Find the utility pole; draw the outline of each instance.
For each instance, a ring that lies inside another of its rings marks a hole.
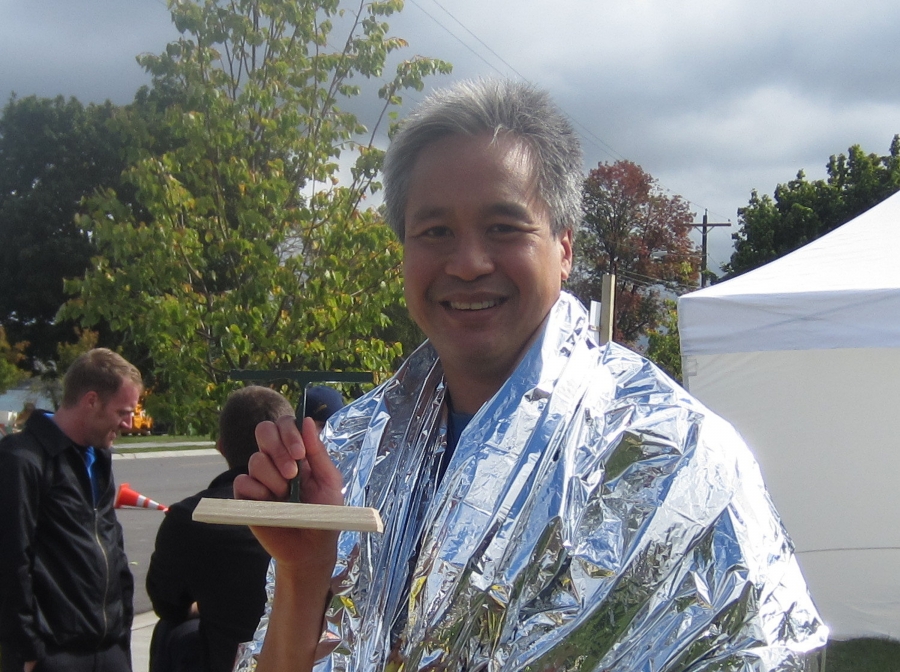
[[[708,221],[708,210],[705,210],[702,222],[687,225],[691,228],[701,227],[702,237],[702,253],[701,257],[700,286],[702,288],[706,287],[707,281],[707,269],[708,251],[707,236],[709,228],[720,227],[731,227],[731,222],[717,223],[712,223]]]
[[[603,344],[613,341],[614,316],[615,294],[615,280],[616,276],[613,274],[603,274],[601,288],[601,302],[602,306],[599,329],[600,342]]]
[[[589,328],[595,341],[599,346],[613,341],[615,290],[615,275],[609,274],[603,274],[601,288],[601,302],[591,301],[590,314],[590,324]]]

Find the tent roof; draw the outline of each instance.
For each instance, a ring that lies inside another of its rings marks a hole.
[[[900,347],[900,196],[898,192],[853,220],[790,254],[731,280],[682,296],[679,302],[679,323],[683,355],[780,350],[877,347]]]

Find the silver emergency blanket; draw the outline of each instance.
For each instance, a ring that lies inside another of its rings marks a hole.
[[[385,534],[342,533],[318,670],[589,670],[622,672],[676,670],[822,670],[827,630],[814,608],[788,538],[767,495],[756,462],[736,432],[643,358],[617,345],[598,347],[590,339],[586,311],[574,298],[564,293],[552,310],[542,337],[532,346],[511,378],[467,425],[441,479],[439,463],[446,447],[447,415],[440,363],[429,344],[420,348],[392,379],[340,412],[325,431],[326,442],[345,477],[347,504],[378,507],[385,522]],[[266,615],[255,638],[239,655],[237,670],[251,670],[265,634]]]

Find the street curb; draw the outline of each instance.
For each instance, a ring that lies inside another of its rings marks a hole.
[[[195,448],[197,449],[157,450],[149,450],[138,452],[134,451],[124,452],[114,452],[112,456],[114,460],[123,459],[142,459],[168,457],[197,456],[211,456],[221,454],[214,448]]]
[[[152,610],[140,614],[136,614],[133,621],[131,632],[131,647],[133,672],[148,672],[149,668],[149,661],[150,645],[154,627],[158,619],[157,615]]]

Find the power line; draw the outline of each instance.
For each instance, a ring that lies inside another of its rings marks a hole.
[[[452,13],[437,0],[430,0],[474,39],[522,80],[531,83],[529,79],[522,74],[479,37]],[[593,140],[596,148],[606,155],[616,160],[625,160],[625,158],[610,145],[572,115],[568,114],[573,123],[585,133],[588,140]],[[441,28],[483,62],[499,74],[505,74],[476,51],[425,9],[415,0],[409,0]],[[657,180],[657,185],[670,195],[676,195],[699,210],[708,209],[668,188]]]
[[[436,0],[431,0],[433,2],[480,44],[520,78],[527,81],[528,80],[510,64],[466,26],[460,21],[448,10]],[[453,33],[440,24],[434,17],[430,17],[450,34],[456,37]],[[409,0],[424,12],[430,16],[415,0]],[[470,48],[470,51],[480,58],[482,57]],[[501,72],[495,68],[496,72]]]
[[[490,63],[470,46],[464,42],[448,28],[442,24],[439,20],[422,7],[419,3],[414,0],[410,0],[415,6],[433,21],[441,28],[483,62],[499,74],[503,75],[504,73]],[[462,26],[462,24],[445,9],[441,5],[437,5],[442,9]],[[526,79],[523,77],[510,66],[507,66],[523,79]],[[505,61],[498,56],[498,57],[505,65]],[[468,32],[472,33],[466,28]],[[478,41],[481,42],[480,38]]]
[[[677,288],[689,291],[697,289],[697,287],[670,280],[665,280],[644,275],[633,271],[623,270],[619,269],[617,275],[630,282],[636,285],[647,287],[661,286],[673,291]]]
[[[444,12],[504,65],[522,80],[533,84],[528,78],[523,75],[458,19],[447,9],[436,0],[431,0]],[[504,73],[471,47],[424,8],[415,0],[409,1],[419,9],[442,29],[489,67],[500,75],[504,75]],[[623,156],[590,129],[569,113],[570,120],[578,127],[591,139],[598,143],[597,149],[614,159],[623,160]]]
[[[454,21],[473,38],[509,69],[521,79],[525,81],[530,81],[458,19],[437,0],[431,1],[440,8]],[[589,136],[603,146],[597,148],[613,158],[624,159],[611,146],[600,138],[573,116],[569,115],[573,122],[585,132]],[[456,36],[433,17],[430,17],[435,21],[450,34],[482,60],[496,71],[501,72],[489,63]],[[411,2],[428,14],[415,0],[411,0]]]

